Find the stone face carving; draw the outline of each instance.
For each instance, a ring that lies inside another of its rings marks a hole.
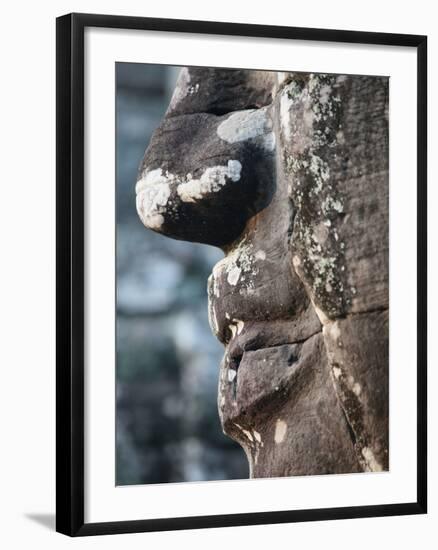
[[[219,379],[218,408],[224,432],[240,443],[247,455],[252,477],[263,477],[387,470],[388,462],[388,79],[383,77],[351,76],[219,69],[189,68],[182,69],[169,109],[153,137],[141,165],[136,189],[138,214],[146,227],[170,237],[222,247],[225,257],[214,268],[208,282],[210,326],[225,348]]]

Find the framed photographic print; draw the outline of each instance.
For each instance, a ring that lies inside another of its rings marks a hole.
[[[426,457],[426,37],[421,36],[71,13],[57,19],[57,531],[73,536],[426,513]]]

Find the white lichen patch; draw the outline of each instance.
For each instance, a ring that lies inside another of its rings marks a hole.
[[[259,444],[262,443],[261,437],[260,433],[255,430],[253,430],[253,434],[254,438]]]
[[[233,319],[233,321],[235,324],[237,328],[237,334],[240,335],[244,327],[244,321],[236,319]]]
[[[156,169],[152,170],[145,173],[140,180],[137,181],[135,189],[137,195],[138,194],[149,189],[149,188],[163,184],[163,185],[167,185],[175,181],[175,176],[167,172],[163,172],[161,168]]]
[[[286,141],[290,141],[289,152],[285,159],[286,168],[291,177],[291,198],[297,210],[295,229],[302,264],[300,270],[310,284],[314,300],[324,307],[326,314],[332,316],[338,314],[343,304],[343,287],[340,268],[343,252],[342,246],[336,245],[339,238],[336,225],[340,213],[344,213],[344,204],[336,189],[336,183],[330,169],[334,153],[331,149],[337,146],[337,133],[339,129],[339,105],[341,101],[335,76],[311,74],[305,87],[287,85],[283,91],[280,105],[283,133]],[[305,217],[300,215],[306,211]]]
[[[298,227],[296,234],[298,235],[302,249],[300,261],[302,265],[293,265],[299,275],[303,271],[311,274],[312,285],[310,289],[312,293],[313,302],[320,301],[315,299],[321,295],[326,296],[333,293],[335,300],[338,293],[343,287],[340,277],[340,268],[339,264],[342,259],[338,249],[333,249],[330,245],[330,238],[331,232],[323,220],[313,227],[305,224]],[[324,315],[327,317],[331,314],[336,312],[333,307],[329,308],[324,307]],[[322,323],[325,324],[326,320],[321,319],[321,317],[317,311]]]
[[[316,154],[310,154],[310,163],[309,170],[313,177],[314,185],[310,191],[310,195],[318,195],[322,189],[325,183],[329,180],[330,174],[328,163]]]
[[[266,253],[262,250],[258,250],[255,255],[255,257],[257,260],[264,261],[266,258]]]
[[[322,221],[315,227],[313,235],[314,240],[322,245],[326,242],[329,236],[329,230],[327,225],[325,221]]]
[[[235,286],[239,283],[240,287],[239,292],[243,290],[248,293],[255,289],[254,277],[259,271],[256,265],[256,259],[253,251],[254,247],[252,243],[247,243],[245,238],[227,254],[227,256],[220,261],[214,266],[213,271],[214,278],[218,280],[224,278],[230,286]]]
[[[328,215],[334,212],[337,213],[341,213],[344,211],[344,207],[343,203],[340,199],[336,199],[330,196],[325,198],[321,205],[321,210],[323,214]]]
[[[233,339],[236,335],[242,334],[241,333],[244,327],[244,322],[240,320],[236,319],[233,319],[232,323],[229,324],[228,327],[231,333]]]
[[[178,185],[177,192],[183,202],[195,202],[201,199],[207,194],[215,193],[222,189],[228,181],[236,182],[240,180],[242,165],[238,160],[229,160],[226,166],[215,166],[207,168],[203,173],[199,179],[193,179],[189,173],[186,180]]]
[[[293,104],[293,99],[286,88],[281,95],[280,104],[280,114],[281,128],[286,141],[290,141],[292,132],[291,128],[290,119],[291,114],[290,111]]]
[[[250,431],[245,429],[240,425],[236,423],[235,424],[235,425],[252,443],[254,441],[253,437]]]
[[[276,444],[280,444],[284,441],[287,430],[287,423],[281,419],[277,419],[275,427],[274,440]]]
[[[239,280],[240,275],[241,273],[241,269],[237,266],[233,266],[228,273],[227,278],[228,283],[233,286],[235,286]]]
[[[236,370],[232,369],[228,369],[228,382],[233,382],[237,374]]]
[[[235,182],[240,181],[242,166],[239,161],[230,159],[226,166],[214,166],[206,169],[199,179],[195,179],[190,173],[185,176],[178,176],[160,168],[146,172],[136,185],[137,196],[136,201],[138,214],[147,227],[158,229],[164,221],[164,214],[168,209],[168,202],[172,188],[176,187],[178,195],[183,202],[195,202],[204,196],[218,191],[224,187],[228,181]]]
[[[368,447],[364,447],[361,451],[362,455],[364,459],[368,470],[374,472],[379,472],[383,470],[382,466],[381,465],[376,459],[372,450]]]
[[[354,378],[351,374],[347,376],[343,371],[340,364],[336,362],[336,364],[332,366],[332,372],[335,379],[339,381],[342,379],[342,382],[348,390],[354,393],[358,398],[362,391],[361,385],[357,382],[356,382]]]
[[[268,151],[272,151],[275,146],[275,136],[272,130],[272,123],[267,112],[267,108],[251,109],[236,112],[232,114],[218,126],[217,131],[219,138],[231,144],[244,141],[257,139],[257,143]]]
[[[333,366],[332,371],[335,378],[335,379],[339,380],[342,375],[342,369],[337,366]]]
[[[319,94],[319,100],[322,105],[326,105],[329,102],[331,94],[331,86],[327,85],[323,85],[320,87]]]
[[[336,266],[336,257],[332,256],[328,257],[323,255],[321,245],[317,242],[315,238],[308,238],[306,240],[308,247],[308,258],[312,263],[312,268],[314,273],[313,288],[316,291],[323,289],[327,292],[327,287],[328,283],[332,288],[337,281]]]
[[[164,222],[164,216],[160,214],[143,215],[143,209],[139,197],[137,196],[136,204],[137,206],[137,211],[141,220],[146,227],[152,229],[159,230]]]
[[[171,190],[167,176],[163,174],[161,168],[147,173],[142,179],[137,182],[136,187],[136,207],[139,216],[145,226],[154,229],[159,229],[164,222],[164,218],[163,214],[166,212]]]

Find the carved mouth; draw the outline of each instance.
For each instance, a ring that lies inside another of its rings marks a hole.
[[[285,365],[290,366],[298,361],[299,355],[297,351],[302,346],[302,342],[285,342],[283,343],[277,344],[269,346],[249,348],[241,353],[237,353],[235,352],[228,356],[228,368],[237,371],[241,363],[244,358],[248,353],[257,352],[265,352],[268,354],[280,349],[280,348],[285,347],[291,348],[291,346],[295,346],[290,351],[286,360]]]
[[[271,329],[269,324],[257,325],[248,328],[248,322],[246,328],[240,334],[236,334],[229,343],[226,355],[224,368],[226,369],[225,377],[226,383],[231,391],[229,395],[235,404],[238,397],[238,386],[244,384],[251,372],[260,383],[259,389],[255,394],[259,396],[265,392],[269,393],[282,385],[284,380],[290,377],[290,373],[298,366],[301,356],[301,351],[305,343],[316,334],[320,333],[321,329],[313,332],[300,339],[287,338],[281,334],[276,333],[275,328]],[[272,387],[271,380],[278,380]],[[263,385],[267,386],[262,390]]]
[[[299,361],[300,354],[302,343],[283,343],[269,346],[247,349],[244,352],[228,356],[228,363],[227,361],[228,370],[227,377],[232,386],[233,399],[235,400],[237,396],[237,387],[239,372],[239,368],[241,364],[253,360],[267,362],[267,370],[274,361],[279,368],[289,368]]]
[[[244,330],[241,334],[237,334],[229,343],[227,349],[227,353],[230,363],[237,366],[235,367],[236,371],[245,353],[267,351],[284,346],[300,346],[316,334],[321,332],[321,328],[313,331],[309,334],[302,338],[285,338],[284,334],[277,334],[275,329],[269,330],[269,324],[264,324],[264,330],[260,330],[260,326],[255,326]],[[291,364],[297,361],[297,357],[293,358],[287,361]]]

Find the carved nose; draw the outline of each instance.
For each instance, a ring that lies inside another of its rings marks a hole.
[[[146,227],[174,238],[204,243],[222,247],[236,239],[242,232],[248,219],[268,205],[273,195],[275,180],[273,173],[275,169],[273,160],[274,140],[266,110],[248,110],[221,117],[207,114],[195,114],[165,119],[154,135],[151,144],[146,153],[141,174],[136,186],[138,214]],[[237,126],[246,121],[247,127]]]
[[[188,87],[187,74],[182,72],[182,78],[177,87],[170,106],[162,122],[155,132],[143,160],[136,187],[136,203],[139,217],[146,227],[170,237],[224,247],[239,237],[249,219],[270,203],[275,191],[275,135],[273,131],[269,105],[258,108],[245,108],[218,115],[214,106],[227,91],[221,92],[220,78],[215,80],[218,85],[216,101],[212,103],[212,93],[211,89],[202,91],[202,84],[194,83]]]

